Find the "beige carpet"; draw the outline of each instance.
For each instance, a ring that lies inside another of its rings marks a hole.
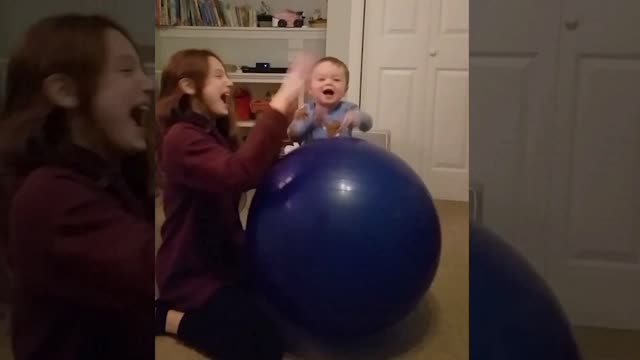
[[[633,331],[629,330],[621,330],[586,327],[575,327],[575,335],[584,356],[584,360],[636,360],[640,359],[640,330]]]
[[[468,217],[469,211],[467,203],[445,202],[438,202],[437,206],[441,219],[443,231],[443,244],[441,264],[431,290],[417,311],[404,322],[393,328],[385,338],[379,337],[369,339],[350,349],[322,349],[313,343],[298,344],[295,353],[289,355],[288,359],[331,360],[372,360],[381,359],[414,360],[423,359],[454,360],[464,360],[468,359]],[[201,360],[206,358],[179,343],[171,337],[157,337],[156,342],[156,360]]]

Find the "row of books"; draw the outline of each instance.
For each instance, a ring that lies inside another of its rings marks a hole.
[[[189,26],[240,27],[257,27],[257,11],[252,7],[247,5],[239,6],[234,6],[222,0],[156,0],[156,25],[163,26]]]

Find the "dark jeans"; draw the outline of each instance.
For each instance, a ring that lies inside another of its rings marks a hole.
[[[281,360],[284,353],[284,340],[275,322],[259,305],[251,292],[242,287],[228,287],[219,290],[211,300],[200,309],[185,313],[178,331],[178,337],[187,344],[209,356],[213,357],[217,360]]]

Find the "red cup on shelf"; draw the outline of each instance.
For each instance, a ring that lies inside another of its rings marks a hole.
[[[251,96],[247,93],[240,93],[236,95],[234,100],[235,102],[235,112],[238,119],[243,120],[251,120]]]

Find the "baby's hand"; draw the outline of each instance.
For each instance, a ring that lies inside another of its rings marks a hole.
[[[344,130],[345,129],[352,129],[359,126],[360,122],[359,110],[351,110],[346,113],[346,114],[341,126],[340,131]]]
[[[322,106],[317,106],[314,113],[315,117],[314,121],[317,126],[321,126],[325,124],[327,121],[328,116],[328,112],[326,108]]]

